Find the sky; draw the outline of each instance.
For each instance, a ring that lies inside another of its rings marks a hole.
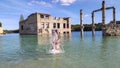
[[[19,29],[19,23],[21,13],[24,17],[25,20],[30,14],[31,14],[36,12],[49,14],[53,16],[54,17],[71,17],[71,24],[79,24],[80,20],[80,9],[84,10],[83,11],[83,23],[86,24],[91,24],[91,14],[93,10],[100,9],[102,6],[102,1],[104,0],[0,0],[0,22],[2,22],[3,29],[6,30],[6,29],[9,30]],[[108,7],[114,6],[116,9],[116,19],[119,20],[120,20],[120,5],[119,7],[120,0],[105,0],[107,8]],[[101,12],[96,12],[95,15],[95,23],[103,22],[102,21],[102,16]],[[112,19],[112,10],[108,10],[107,12],[106,10],[106,23],[110,22]]]

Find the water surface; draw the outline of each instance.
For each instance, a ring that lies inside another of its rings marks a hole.
[[[24,35],[20,36],[19,34],[9,34],[2,36],[0,36],[0,68],[119,68],[120,66],[120,37],[103,37],[101,32],[96,32],[96,33],[95,37],[92,37],[91,32],[85,32],[85,34],[83,38],[80,37],[80,32],[71,32],[73,33],[69,36],[66,35],[61,37],[61,46],[62,44],[65,51],[65,53],[61,54],[51,55],[47,53],[49,49],[50,46],[51,36],[44,36],[28,35]]]

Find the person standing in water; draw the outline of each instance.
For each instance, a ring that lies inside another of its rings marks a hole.
[[[54,36],[53,41],[53,49],[57,50],[61,50],[60,45],[60,33],[57,32],[59,31],[53,31],[53,38]]]
[[[57,50],[61,50],[60,45],[60,33],[59,33],[56,31],[58,37],[56,38],[55,43],[55,49]]]
[[[51,54],[63,53],[64,52],[63,49],[60,44],[60,31],[58,34],[58,31],[54,30],[52,32],[52,47],[49,51],[50,55]]]

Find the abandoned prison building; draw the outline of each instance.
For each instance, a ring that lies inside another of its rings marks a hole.
[[[34,13],[30,15],[29,15],[27,19],[20,20],[19,25],[19,31],[21,35],[39,35],[48,34],[52,34],[52,31],[55,30],[60,33],[63,34],[71,34],[71,18],[69,17],[65,18],[59,17],[60,18],[53,17],[49,14],[39,13]]]

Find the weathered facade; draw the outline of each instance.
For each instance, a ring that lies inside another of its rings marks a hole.
[[[68,16],[68,18],[63,18],[59,17],[61,18],[56,18],[55,16],[55,18],[50,15],[51,14],[38,13],[34,13],[30,15],[29,15],[27,19],[25,20],[20,21],[19,24],[19,28],[20,34],[24,34],[28,35],[33,34],[38,35],[47,34],[51,34],[52,32],[52,30],[56,30],[60,33],[62,34],[67,33],[69,33],[70,35],[71,31],[71,20]]]

